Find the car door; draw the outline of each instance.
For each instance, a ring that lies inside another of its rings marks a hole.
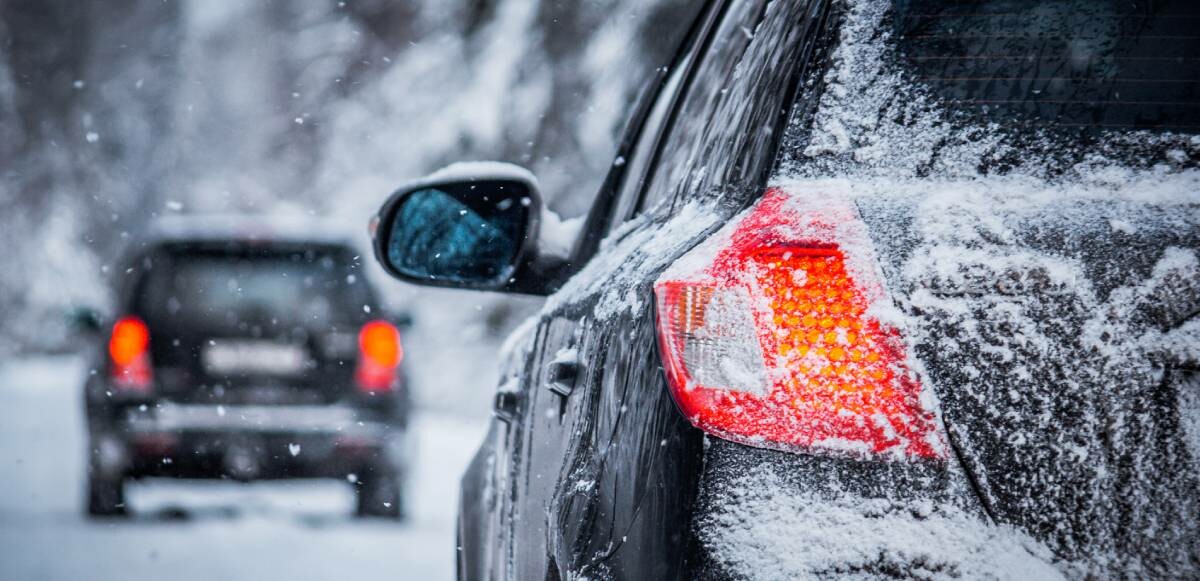
[[[553,408],[565,405],[571,394],[561,376],[554,397],[538,392],[544,385],[546,366],[578,345],[582,321],[558,313],[549,317],[536,316],[511,334],[501,354],[501,376],[494,403],[493,418],[484,442],[465,475],[460,500],[458,532],[458,565],[460,578],[477,579],[487,578],[500,579],[518,578],[514,569],[516,546],[529,546],[525,537],[544,538],[545,528],[527,528],[528,520],[513,519],[515,498],[528,498],[547,492],[536,485],[545,481],[530,467],[544,465],[546,458],[564,452],[540,445],[538,464],[532,464],[526,459],[532,448],[530,437],[533,422],[546,422],[535,430],[540,434],[557,427],[553,425],[566,410]],[[646,175],[679,95],[687,65],[696,53],[693,40],[710,17],[702,13],[683,44],[675,66],[659,68],[649,84],[650,91],[639,101],[616,157],[624,162],[615,164],[601,189],[574,254],[578,256],[593,256],[602,237],[635,211]],[[571,372],[571,357],[559,358],[556,371]]]
[[[798,64],[815,59],[828,32],[828,2],[772,3],[750,0],[716,7],[698,36],[694,64],[683,71],[683,95],[673,103],[667,132],[657,141],[644,179],[637,186],[636,216],[611,230],[596,256],[546,304],[534,347],[510,526],[512,577],[520,579],[552,579],[581,576],[607,578],[676,578],[684,575],[688,545],[687,522],[700,467],[702,439],[675,409],[666,390],[654,338],[654,316],[650,283],[667,264],[761,193],[791,98],[801,79],[817,77],[815,68]]]
[[[607,353],[598,343],[585,309],[551,309],[542,314],[523,341],[529,348],[519,355],[527,364],[523,375],[510,381],[517,390],[510,405],[520,405],[519,420],[510,421],[506,457],[513,460],[507,477],[512,483],[505,510],[506,535],[500,552],[504,557],[496,566],[497,578],[551,578],[562,575],[555,560],[548,558],[548,541],[560,527],[560,523],[551,524],[547,501],[558,496],[557,489],[566,479],[563,471],[578,456],[579,448],[569,444],[582,441],[583,432],[591,429],[588,394],[576,396],[576,387],[592,385]],[[633,136],[620,151],[617,158],[623,161],[604,183],[574,254],[588,256],[596,253],[601,239],[636,211],[639,198],[691,65],[699,51],[698,40],[713,20],[713,10],[700,15],[674,64],[655,81],[661,86],[645,104],[646,110],[635,115]],[[587,483],[579,484],[574,492],[587,493]]]

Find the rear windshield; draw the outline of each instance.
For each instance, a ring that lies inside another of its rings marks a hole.
[[[927,86],[952,110],[996,122],[1089,129],[1141,129],[1196,132],[1200,127],[1200,3],[1193,0],[1053,0],[1034,2],[1026,0],[903,0],[896,2],[896,25],[901,56],[918,82]]]
[[[236,249],[173,248],[165,250],[149,259],[150,266],[135,296],[138,312],[155,324],[173,323],[243,328],[301,324],[322,324],[356,319],[369,307],[370,297],[352,254],[339,248],[298,249]]]
[[[799,98],[818,99],[816,107],[796,107],[782,145],[775,179],[971,177],[1001,175],[1104,183],[1121,170],[1171,172],[1195,169],[1200,156],[1200,1],[1184,0],[843,0],[838,32],[820,77],[807,80]]]

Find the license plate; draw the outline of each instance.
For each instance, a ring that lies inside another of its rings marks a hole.
[[[299,345],[266,341],[227,341],[215,340],[206,345],[202,352],[202,363],[207,373],[219,375],[240,374],[284,376],[292,376],[302,374],[307,364],[306,350]]]

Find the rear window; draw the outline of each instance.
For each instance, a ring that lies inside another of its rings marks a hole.
[[[817,106],[793,107],[793,117],[784,134],[774,179],[849,178],[969,178],[998,175],[1110,184],[1112,177],[1125,171],[1177,172],[1196,168],[1200,154],[1200,3],[1183,0],[842,0],[838,32],[824,70],[806,81],[799,98],[817,100]]]
[[[339,248],[297,249],[228,249],[172,248],[159,253],[149,260],[149,267],[135,298],[138,312],[155,324],[171,323],[231,327],[245,329],[312,323],[322,324],[360,318],[371,298],[352,254]]]
[[[1001,123],[1016,123],[1028,126],[1095,129],[1143,129],[1188,132],[1200,130],[1200,3],[1186,0],[1056,0],[1033,2],[1026,0],[900,0],[895,4],[899,54],[917,82],[926,85],[953,112]]]

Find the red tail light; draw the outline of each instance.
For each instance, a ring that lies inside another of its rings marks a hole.
[[[742,220],[730,225],[677,261],[655,284],[658,313],[658,334],[671,392],[679,407],[694,425],[714,435],[754,446],[809,452],[868,453],[931,458],[945,457],[945,448],[929,403],[923,402],[920,381],[907,364],[906,348],[898,331],[884,321],[891,306],[875,268],[876,263],[864,225],[848,203],[822,202],[805,205],[779,190],[771,190]]]
[[[394,388],[397,369],[403,356],[399,333],[393,325],[385,321],[377,320],[365,324],[359,333],[359,359],[356,374],[356,382],[361,390],[369,393],[388,391]]]
[[[137,317],[128,316],[118,320],[114,325],[109,344],[110,366],[110,376],[115,386],[121,389],[136,391],[148,391],[152,385],[153,375],[149,354],[149,331],[145,323]]]

